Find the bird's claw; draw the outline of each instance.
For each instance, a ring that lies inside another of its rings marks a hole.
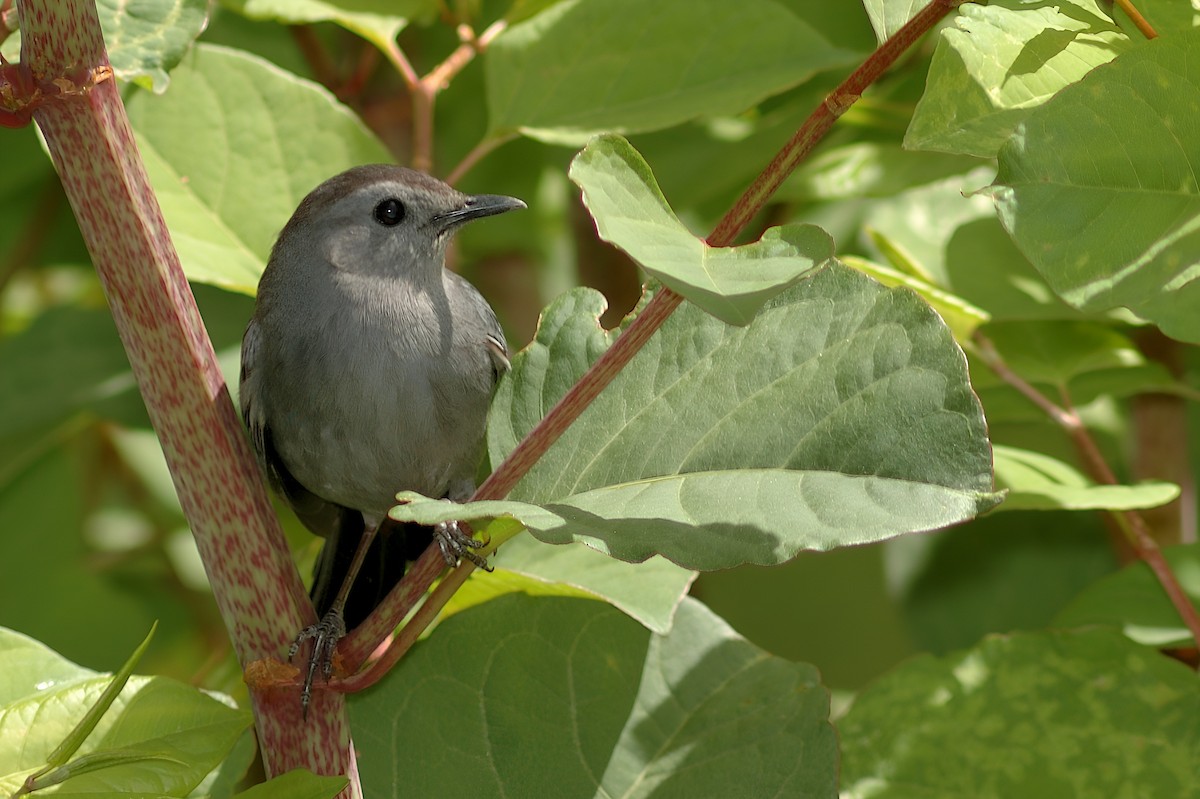
[[[342,613],[332,608],[318,623],[305,628],[299,632],[290,647],[288,653],[289,662],[295,656],[304,641],[312,639],[313,644],[301,693],[302,710],[305,717],[311,697],[312,685],[319,666],[323,677],[327,681],[332,674],[334,652],[338,643],[346,634],[345,622]]]
[[[438,523],[434,529],[434,537],[448,566],[452,568],[457,567],[461,559],[466,559],[477,567],[489,572],[493,571],[492,567],[488,565],[486,559],[473,550],[486,546],[486,542],[479,541],[464,531],[457,520]]]

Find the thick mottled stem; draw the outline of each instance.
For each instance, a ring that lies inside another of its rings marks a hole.
[[[890,67],[902,53],[963,0],[934,0],[862,63],[809,118],[723,218],[706,241],[712,246],[729,246],[738,235],[841,114],[855,102],[865,89]],[[518,445],[472,496],[472,500],[503,499],[550,447],[625,366],[683,301],[679,295],[665,288],[660,290],[615,342]],[[355,630],[344,642],[345,649],[359,654],[372,651],[392,629],[377,619],[400,620],[412,606],[403,600],[427,589],[436,573],[425,583],[425,574],[414,575],[411,571],[364,625]],[[407,626],[418,627],[410,636],[414,638],[434,617],[451,593],[439,590],[437,596],[429,599]],[[464,562],[451,577],[460,584],[474,567]],[[373,682],[385,669],[372,667]],[[396,659],[384,656],[389,663]]]
[[[29,105],[43,134],[104,288],[151,420],[156,430],[239,660],[243,665],[284,652],[295,630],[311,620],[312,612],[277,521],[142,164],[115,81],[96,77],[111,74],[92,0],[28,0],[21,4],[22,70],[38,101]],[[268,774],[303,766],[328,775],[352,773],[351,745],[340,698],[330,695],[316,724],[302,725],[294,693],[253,691],[254,710]]]

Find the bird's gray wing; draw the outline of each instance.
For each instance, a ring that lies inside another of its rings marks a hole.
[[[239,402],[243,417],[250,432],[251,442],[261,468],[273,490],[283,497],[306,528],[315,534],[327,538],[349,528],[363,525],[361,513],[323,499],[307,489],[293,476],[280,456],[272,440],[272,432],[263,402],[261,376],[259,369],[262,351],[261,333],[255,321],[251,320],[244,336],[242,345],[239,396]]]

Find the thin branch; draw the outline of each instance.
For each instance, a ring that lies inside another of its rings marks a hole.
[[[480,160],[500,146],[515,138],[517,134],[510,134],[501,136],[487,136],[474,146],[450,172],[445,178],[445,182],[451,185],[457,184]]]
[[[477,37],[469,25],[460,25],[457,30],[461,43],[451,54],[424,77],[420,77],[397,43],[390,42],[385,54],[400,73],[410,91],[413,120],[413,141],[411,161],[413,168],[428,172],[433,170],[433,155],[434,106],[438,94],[449,85],[450,81],[495,39],[507,26],[506,20],[498,20]]]
[[[378,49],[372,45],[364,43],[361,49],[359,57],[352,72],[342,84],[336,89],[335,94],[338,98],[344,100],[358,97],[378,64],[380,54]]]
[[[562,434],[634,356],[682,302],[681,296],[663,287],[624,332],[505,459],[474,493],[472,500],[503,499]],[[832,123],[821,125],[814,122],[831,114],[831,102],[842,104],[839,115],[913,43],[962,0],[934,0],[863,63],[800,128],[805,135],[797,134],[767,166],[748,192],[739,200],[708,238],[710,246],[727,246],[762,207]],[[418,578],[411,570],[364,624],[344,639],[338,651],[371,653],[392,630],[381,618],[396,623],[412,606],[404,604],[412,591],[425,592],[436,575]],[[405,640],[417,637],[442,608],[431,596],[402,631]],[[464,581],[474,567],[464,562],[446,580]],[[428,550],[417,563],[422,565],[432,556]],[[396,660],[385,654],[389,662]]]
[[[718,224],[707,240],[711,246],[728,246],[765,204],[828,131],[837,119],[859,99],[864,91],[884,74],[909,47],[921,38],[952,9],[966,0],[933,0],[875,51],[872,55],[828,96],[825,101],[803,124]]]
[[[313,71],[316,80],[332,92],[340,82],[333,60],[323,42],[319,39],[311,25],[289,25],[288,29],[303,57]]]
[[[1132,0],[1116,0],[1117,5],[1121,8],[1134,24],[1142,35],[1149,39],[1157,38],[1158,34],[1153,27],[1140,13],[1133,4]]]
[[[475,56],[483,51],[491,41],[507,27],[507,23],[502,19],[491,25],[484,33],[477,37],[469,25],[460,25],[457,30],[461,43],[444,61],[428,73],[422,80],[436,93],[446,88],[454,77],[473,60]]]
[[[410,90],[414,90],[420,84],[420,78],[404,53],[396,42],[389,41],[384,53],[390,63],[395,67]]]
[[[1058,406],[1018,375],[1006,364],[990,340],[978,330],[972,339],[982,360],[999,377],[1033,402],[1068,433],[1080,456],[1084,468],[1097,483],[1108,485],[1119,485],[1120,483],[1073,406],[1064,388],[1062,392],[1065,407]],[[1114,519],[1138,555],[1150,568],[1197,643],[1200,647],[1200,613],[1192,603],[1168,565],[1157,542],[1150,533],[1142,515],[1135,511],[1107,511]]]

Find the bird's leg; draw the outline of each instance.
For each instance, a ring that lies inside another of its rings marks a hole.
[[[464,530],[465,524],[457,521],[446,521],[434,526],[434,537],[448,566],[452,568],[456,567],[461,559],[467,559],[477,567],[489,572],[493,570],[482,557],[473,550],[486,546],[486,542],[481,542],[473,537],[468,528]]]
[[[289,649],[288,660],[293,658],[305,640],[312,639],[313,645],[301,694],[301,703],[305,717],[311,697],[311,689],[318,667],[327,682],[332,673],[333,659],[337,644],[346,634],[344,608],[351,589],[378,529],[378,524],[365,527],[343,581],[334,600],[326,614],[317,624],[307,627],[299,632]]]

